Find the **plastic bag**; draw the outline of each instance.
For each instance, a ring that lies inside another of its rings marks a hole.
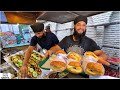
[[[56,55],[52,55],[51,59],[50,57],[51,62],[50,65],[50,69],[51,69],[56,72],[61,72],[65,70],[66,69],[67,59],[66,55],[60,54]],[[54,64],[54,65],[53,66],[53,64]]]
[[[82,59],[82,60],[81,64],[84,71],[85,72],[87,64],[90,62],[98,63],[97,62],[95,59],[90,56],[86,56],[84,55]]]

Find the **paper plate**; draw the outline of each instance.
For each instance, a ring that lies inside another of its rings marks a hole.
[[[45,63],[49,58],[50,57],[46,57],[45,59],[38,64],[40,68],[47,70],[50,70],[50,68],[45,68],[41,66],[45,64]]]

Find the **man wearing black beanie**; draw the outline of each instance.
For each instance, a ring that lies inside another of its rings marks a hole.
[[[22,78],[26,77],[27,73],[28,69],[27,71],[27,66],[32,53],[35,48],[35,47],[37,44],[41,46],[42,49],[47,49],[48,50],[52,47],[59,43],[59,41],[57,37],[54,33],[46,32],[44,30],[44,24],[42,23],[35,23],[30,26],[35,34],[31,39],[30,45],[27,50],[25,54],[25,59],[24,57],[23,65],[20,70],[21,74],[21,77],[24,77]]]
[[[80,21],[84,21],[87,25],[87,17],[80,15],[79,16],[75,18],[74,23],[74,25],[78,23]]]
[[[77,17],[76,17],[74,21],[74,26],[75,24],[74,31],[73,35],[74,37],[73,36],[74,39],[79,41],[80,44],[81,42],[81,41],[85,35],[86,33],[86,29],[87,21],[87,17],[81,15]]]
[[[99,62],[104,64],[106,65],[110,65],[107,61],[106,63],[107,57],[107,55],[101,50],[100,49],[100,48],[96,43],[95,41],[91,39],[86,36],[85,36],[87,24],[87,17],[80,15],[81,16],[77,16],[74,21],[74,31],[73,35],[67,36],[60,41],[59,44],[51,48],[50,49],[46,54],[46,56],[50,55],[52,50],[52,52],[57,52],[59,50],[63,50],[67,53],[71,52],[75,52],[81,55],[82,55],[87,51],[91,51],[95,53],[99,58],[101,60],[98,60]]]

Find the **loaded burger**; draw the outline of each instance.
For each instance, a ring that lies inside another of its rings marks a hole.
[[[86,67],[85,72],[87,74],[93,76],[100,76],[104,75],[105,71],[105,70],[102,64],[93,62],[89,62]]]
[[[52,61],[50,64],[50,66],[53,71],[60,72],[65,70],[66,68],[66,63],[65,63],[61,61]]]
[[[63,50],[57,50],[59,51],[55,52],[56,56],[58,54],[68,54]]]
[[[67,66],[67,70],[72,73],[77,74],[81,73],[83,71],[81,66],[79,62],[76,62],[72,61],[68,63]]]
[[[72,59],[80,62],[82,58],[80,55],[74,52],[70,52],[67,57],[68,59]]]

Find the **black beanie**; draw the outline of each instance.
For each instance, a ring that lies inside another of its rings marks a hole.
[[[87,25],[87,17],[85,16],[80,15],[76,17],[74,21],[74,24],[78,23],[80,21],[84,21]]]
[[[36,32],[42,32],[40,31],[44,30],[44,24],[42,23],[35,23],[30,26],[33,30],[34,34]]]
[[[50,29],[50,26],[46,26],[46,29]]]

